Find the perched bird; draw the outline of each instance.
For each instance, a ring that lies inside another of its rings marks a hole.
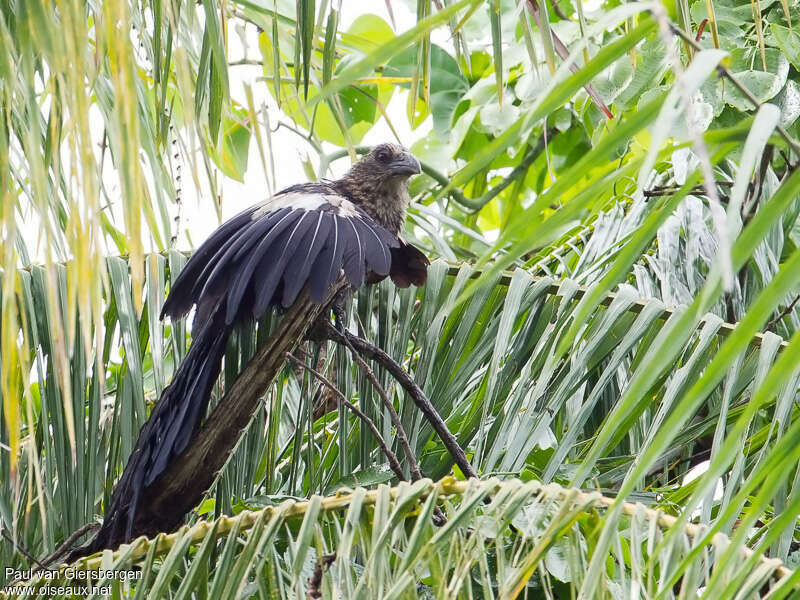
[[[95,537],[82,549],[82,555],[126,542],[142,533],[134,526],[142,494],[190,444],[200,428],[214,384],[219,374],[227,340],[236,325],[263,315],[269,308],[289,308],[305,289],[315,303],[324,301],[332,284],[343,276],[351,289],[389,277],[400,287],[425,284],[429,260],[416,248],[404,242],[400,236],[409,202],[408,177],[421,172],[418,160],[400,145],[382,144],[375,147],[338,180],[294,185],[226,221],[196,250],[173,283],[160,317],[181,318],[194,306],[193,341],[169,386],[165,389],[144,426],[114,492],[102,526]]]

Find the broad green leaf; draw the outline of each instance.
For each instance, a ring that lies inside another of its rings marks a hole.
[[[461,0],[455,3],[423,20],[410,30],[389,41],[373,52],[350,65],[328,85],[321,90],[321,94],[310,101],[310,106],[337,93],[359,78],[369,76],[376,66],[387,61],[398,52],[407,47],[408,44],[418,39],[440,24],[446,23],[448,19],[457,13],[460,9],[477,4],[476,0]]]
[[[794,66],[796,70],[800,70],[800,35],[797,31],[783,27],[773,22],[770,26],[770,30],[782,52],[788,61]]]
[[[451,128],[453,118],[456,108],[469,88],[467,80],[461,73],[455,60],[445,51],[434,43],[431,47],[431,60],[430,111],[433,117],[434,129],[440,137],[446,137]],[[408,48],[392,57],[384,69],[384,76],[412,78],[416,67],[417,56],[415,48]],[[400,85],[405,88],[410,87],[410,83]]]

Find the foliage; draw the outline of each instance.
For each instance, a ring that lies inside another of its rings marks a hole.
[[[231,460],[191,522],[356,486],[378,486],[371,511],[318,512],[333,499],[313,499],[301,524],[266,510],[240,548],[236,527],[224,543],[214,534],[175,538],[166,557],[151,544],[140,594],[178,595],[201,589],[302,595],[316,556],[339,550],[323,584],[349,591],[361,581],[413,597],[449,587],[452,596],[505,596],[502,590],[523,589],[528,597],[567,597],[571,585],[588,597],[620,596],[629,589],[672,598],[704,585],[704,597],[753,597],[770,577],[774,598],[788,594],[796,577],[775,561],[797,563],[798,465],[797,389],[800,376],[797,304],[800,75],[796,46],[797,7],[788,2],[678,1],[675,5],[606,3],[587,12],[579,2],[415,2],[416,25],[401,32],[375,14],[362,14],[345,29],[337,3],[173,1],[87,3],[65,0],[53,12],[39,2],[0,2],[0,168],[2,209],[0,528],[16,541],[0,545],[0,562],[20,568],[28,563],[16,546],[42,557],[101,512],[143,421],[188,346],[188,327],[156,319],[167,290],[183,264],[181,210],[189,188],[221,204],[221,181],[255,177],[248,165],[260,161],[266,184],[274,187],[277,159],[271,124],[296,132],[317,160],[304,164],[310,178],[330,177],[334,160],[356,155],[380,122],[398,132],[397,103],[425,172],[411,183],[415,199],[406,236],[439,259],[424,289],[397,290],[387,283],[359,292],[352,310],[361,332],[406,366],[434,403],[482,475],[506,482],[396,486],[372,434],[342,407],[331,409],[313,376],[287,368],[269,392]],[[307,361],[326,372],[396,446],[392,425],[363,374],[333,347],[308,345]],[[381,372],[426,476],[461,475],[411,401]],[[228,349],[219,391],[226,390],[275,321],[268,317],[238,332]],[[260,58],[241,61],[253,76],[238,99],[231,86],[233,31],[255,39]],[[566,522],[552,537],[520,526],[519,516],[539,504]],[[443,485],[459,489],[441,497],[450,521],[438,531],[408,507],[430,510]],[[408,547],[435,539],[434,549],[411,568]],[[641,502],[676,518],[663,521],[625,502]],[[135,546],[101,560],[131,564]],[[600,504],[579,489],[597,490],[616,499]],[[479,507],[477,492],[493,486],[492,503]],[[181,587],[171,580],[185,573],[200,577]],[[558,38],[568,46],[569,58],[557,57]],[[537,482],[570,486],[557,493]],[[219,579],[233,565],[238,578]]]
[[[381,484],[374,490],[345,490],[326,498],[313,495],[309,501],[284,500],[281,504],[197,524],[151,540],[141,538],[114,556],[107,554],[78,562],[75,568],[133,573],[129,567],[143,561],[146,567],[141,578],[127,580],[101,579],[97,585],[110,587],[113,592],[183,597],[208,591],[210,597],[298,597],[395,598],[401,597],[440,598],[467,595],[513,597],[521,593],[530,595],[565,594],[585,583],[584,570],[603,519],[601,509],[614,503],[596,492],[588,494],[534,481],[496,480],[457,482],[448,478],[435,484],[427,479],[391,488]],[[631,574],[610,588],[615,596],[628,586],[654,596],[672,584],[662,575],[695,553],[695,567],[675,584],[687,595],[702,586],[717,593],[735,586],[749,593],[768,583],[772,574],[782,579],[771,591],[777,595],[791,589],[792,571],[753,552],[726,552],[727,537],[703,538],[703,530],[691,525],[669,538],[661,531],[674,525],[674,519],[640,505],[624,504],[615,549],[606,557],[615,570]],[[449,524],[435,529],[431,521],[436,504],[444,506]],[[35,590],[54,584],[39,580]],[[211,571],[211,555],[220,556]],[[470,521],[473,527],[459,526]]]

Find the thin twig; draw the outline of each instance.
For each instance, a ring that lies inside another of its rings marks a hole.
[[[85,524],[72,533],[64,542],[49,555],[41,560],[41,563],[46,566],[52,564],[69,550],[76,541],[86,533],[95,531],[100,528],[100,524],[94,521]]]
[[[305,363],[291,353],[287,353],[287,358],[297,366],[308,371],[320,380],[320,382],[333,392],[337,397],[340,403],[353,413],[366,424],[376,439],[378,444],[388,460],[390,467],[400,481],[407,481],[401,465],[396,455],[391,449],[383,438],[374,422],[362,411],[352,403],[348,401],[344,395],[334,384],[318,371]]]
[[[697,33],[695,37],[695,41],[699,43],[702,38],[702,35],[705,27],[709,21],[709,20],[710,19],[707,18],[703,19],[698,27]]]
[[[736,79],[729,69],[720,62],[716,67],[719,74],[729,80],[749,102],[753,105],[755,109],[759,109],[762,105],[744,85]],[[687,44],[697,51],[703,50],[703,47],[689,34],[675,24],[670,22],[669,27],[673,34],[677,35]],[[800,144],[788,133],[784,127],[778,124],[775,128],[781,136],[798,156],[800,156]]]
[[[294,133],[300,137],[305,141],[311,145],[314,150],[319,153],[322,153],[322,148],[318,142],[313,138],[311,133],[306,135],[298,129],[282,121],[279,121],[276,126],[275,131],[276,131],[282,127]]]
[[[794,300],[787,306],[781,310],[781,312],[768,322],[764,329],[766,331],[770,329],[775,325],[793,310],[795,305],[800,301],[800,294],[794,298]]]
[[[680,190],[680,186],[676,185],[657,185],[643,191],[644,198],[658,197],[671,195]],[[689,194],[700,195],[705,195],[706,190],[704,186],[698,185],[689,190]],[[721,187],[729,187],[733,185],[732,182],[716,181],[714,185]],[[726,194],[720,194],[719,198],[727,198]]]
[[[557,1],[558,0],[551,0],[550,4],[553,10],[557,16],[561,19],[565,21],[569,21],[569,18],[564,12]]]
[[[469,199],[469,206],[473,211],[481,209],[505,189],[520,178],[524,178],[532,164],[544,151],[547,145],[558,133],[558,129],[552,128],[543,130],[542,135],[534,146],[528,146],[525,154],[518,165],[499,183],[488,190],[478,198],[474,199]]]
[[[364,95],[374,103],[381,113],[387,125],[398,143],[402,144],[401,138],[395,129],[389,117],[384,104],[379,101],[378,98],[367,92],[367,91],[356,85],[351,84],[347,87]],[[318,173],[319,177],[323,177],[325,173]]]
[[[10,536],[8,534],[5,528],[0,529],[0,533],[16,550],[30,561],[38,566],[40,570],[46,567],[34,556],[21,546]]]
[[[344,340],[344,345],[349,348],[354,359],[370,381],[384,404],[397,431],[398,440],[408,462],[412,480],[416,481],[423,478],[407,436],[399,417],[388,394],[381,385],[371,368],[365,362],[350,342],[348,338],[339,336]],[[336,330],[328,321],[325,321],[330,328]]]
[[[797,164],[793,165],[789,157],[783,150],[779,148],[778,151],[783,159],[787,167],[786,174],[785,172],[784,177],[791,173],[796,168]]]
[[[245,58],[237,60],[228,62],[228,66],[256,66],[263,67],[263,60],[255,59],[250,59]],[[292,78],[291,83],[295,82]]]
[[[374,360],[387,370],[408,393],[416,405],[430,423],[463,473],[468,477],[478,477],[460,445],[430,401],[419,386],[405,369],[380,348],[348,331],[346,339],[332,324],[326,322],[324,326],[324,332],[327,338],[339,344],[349,345],[355,348],[367,358]]]
[[[583,86],[589,96],[601,111],[605,114],[608,119],[613,119],[613,115],[610,110],[605,104],[596,89],[591,82],[587,82]],[[540,31],[544,31],[542,20],[542,10],[537,1],[538,0],[526,0],[527,7],[536,24]],[[551,31],[554,51],[558,54],[562,61],[567,61],[570,55],[569,49],[557,35],[554,31]],[[574,61],[569,64],[569,69],[574,73],[579,72],[580,68]]]
[[[314,600],[316,600],[323,597],[321,587],[323,574],[338,557],[335,551],[331,553],[322,555],[318,558],[312,575],[309,581],[307,593],[307,598]]]
[[[381,435],[373,421],[368,417],[357,407],[348,401],[346,399],[341,391],[323,375],[291,354],[287,354],[287,357],[298,366],[307,370],[320,379],[320,381],[334,393],[344,405],[362,419],[367,425],[372,432],[388,459],[392,470],[401,482],[407,480],[397,457],[390,448]],[[434,509],[432,520],[436,526],[442,526],[447,523],[447,518],[441,508],[437,506]]]

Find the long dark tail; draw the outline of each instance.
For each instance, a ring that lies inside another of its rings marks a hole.
[[[142,501],[146,501],[147,491],[168,466],[187,446],[196,433],[205,414],[212,388],[220,371],[222,359],[231,328],[224,323],[224,311],[215,309],[194,334],[194,340],[171,383],[164,391],[140,432],[136,445],[114,490],[110,507],[106,510],[102,527],[90,542],[75,551],[75,556],[83,556],[104,548],[111,548],[130,541],[137,536],[148,532],[145,524],[136,524],[137,509]]]

